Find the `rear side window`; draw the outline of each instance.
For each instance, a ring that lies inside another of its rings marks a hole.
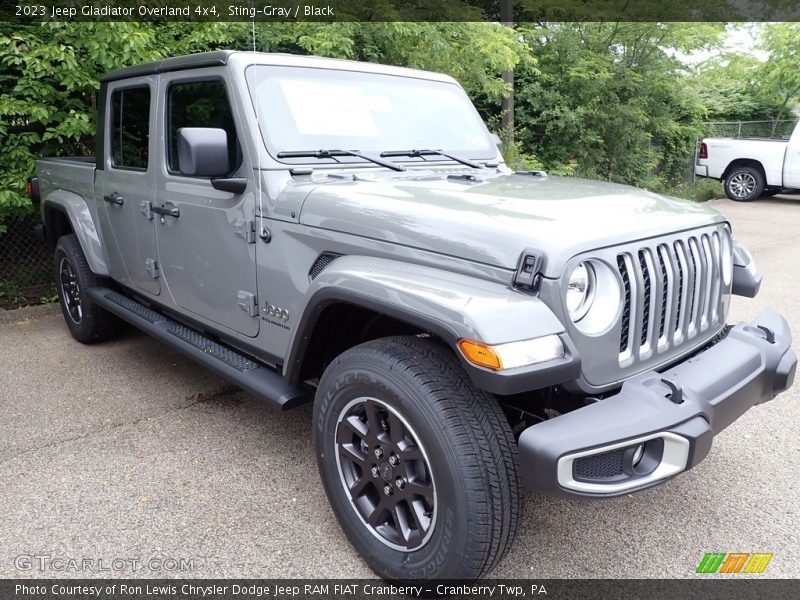
[[[178,156],[178,129],[185,127],[221,128],[227,132],[229,155],[229,162],[234,172],[241,162],[241,155],[232,112],[224,83],[218,79],[210,81],[195,81],[183,83],[175,83],[170,86],[168,94],[167,136],[169,169],[174,172],[181,172]]]
[[[149,125],[151,95],[149,87],[141,87],[113,91],[111,101],[111,113],[112,163],[115,167],[133,168],[146,170],[148,165]]]

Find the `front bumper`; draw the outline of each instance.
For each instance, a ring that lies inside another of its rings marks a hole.
[[[530,489],[544,494],[592,497],[614,497],[655,486],[698,464],[709,452],[713,437],[754,405],[768,401],[793,383],[797,359],[791,348],[791,335],[785,318],[766,308],[752,322],[736,324],[721,341],[662,373],[650,371],[626,381],[618,393],[585,407],[527,428],[519,438],[520,465],[523,484]]]

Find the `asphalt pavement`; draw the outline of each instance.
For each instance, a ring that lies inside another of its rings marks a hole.
[[[280,413],[134,330],[112,342],[87,347],[71,340],[57,305],[0,312],[0,577],[161,576],[220,577],[372,577],[371,571],[348,544],[329,507],[319,480],[310,436],[311,407]],[[754,408],[716,438],[709,457],[697,467],[662,487],[611,501],[562,500],[527,494],[524,521],[511,553],[492,575],[499,577],[691,577],[705,552],[773,552],[766,576],[800,578],[800,384],[771,402]],[[765,278],[760,295],[752,300],[734,297],[730,322],[750,318],[767,305],[782,313],[800,338],[800,197],[780,196],[742,205],[722,199],[711,203],[731,218],[735,237],[748,246]]]

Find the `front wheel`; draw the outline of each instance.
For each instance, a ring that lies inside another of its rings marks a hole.
[[[757,199],[763,194],[765,185],[764,177],[760,170],[753,167],[744,166],[735,168],[728,174],[724,185],[726,194],[729,199],[736,201],[751,201]]]
[[[427,338],[395,337],[371,341],[348,350],[332,362],[320,380],[314,410],[314,436],[319,469],[329,501],[348,539],[377,574],[389,580],[450,579],[475,579],[491,570],[504,556],[514,540],[521,513],[521,497],[518,487],[517,446],[497,400],[475,387],[450,351]]]

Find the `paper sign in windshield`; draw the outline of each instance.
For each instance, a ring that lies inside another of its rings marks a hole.
[[[376,105],[375,98],[367,99],[358,87],[350,85],[334,84],[311,81],[281,80],[280,84],[294,120],[299,134],[304,135],[354,136],[363,137],[377,137],[377,129],[371,113]]]

